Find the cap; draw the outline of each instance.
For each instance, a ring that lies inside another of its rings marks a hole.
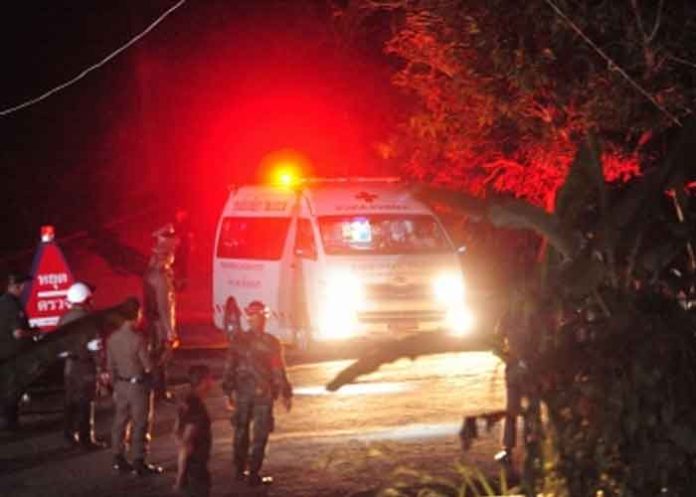
[[[29,281],[33,279],[30,275],[24,273],[18,272],[10,272],[7,276],[7,285],[16,284],[20,284]]]
[[[246,315],[248,316],[256,314],[260,314],[267,317],[270,313],[270,311],[266,305],[262,302],[258,300],[253,300],[255,301],[250,302],[244,310]]]

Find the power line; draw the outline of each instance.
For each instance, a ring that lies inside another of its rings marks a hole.
[[[556,13],[560,17],[566,22],[570,28],[574,31],[608,63],[610,68],[615,70],[638,91],[649,100],[676,125],[681,126],[679,119],[659,103],[657,99],[626,73],[626,71],[622,68],[608,55],[591,39],[551,0],[544,0]]]
[[[0,111],[0,117],[3,117],[33,105],[44,100],[77,82],[95,70],[101,67],[134,44],[139,41],[151,31],[167,17],[184,4],[188,0],[181,0],[162,14],[144,30],[135,36],[126,43],[108,55],[98,62],[88,67],[74,77],[67,81],[36,97],[23,102],[17,105],[1,110]]]

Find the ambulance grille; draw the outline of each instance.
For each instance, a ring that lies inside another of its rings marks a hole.
[[[368,311],[358,313],[358,321],[365,323],[379,323],[405,321],[428,322],[433,322],[443,320],[445,316],[443,312],[439,311],[425,311],[418,310],[414,311]]]
[[[366,289],[367,298],[377,300],[405,300],[428,299],[432,299],[432,291],[430,286],[425,284],[407,284],[403,285],[386,283],[384,284],[376,284],[368,285]]]

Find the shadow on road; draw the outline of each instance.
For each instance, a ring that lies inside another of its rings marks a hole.
[[[65,461],[85,455],[85,452],[77,448],[73,449],[65,447],[58,447],[41,452],[33,452],[35,453],[20,456],[14,455],[11,457],[0,457],[0,475],[17,472],[33,468],[59,459]]]

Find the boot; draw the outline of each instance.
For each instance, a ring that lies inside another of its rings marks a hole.
[[[239,482],[244,481],[246,478],[248,474],[243,468],[236,468],[235,473],[234,479]]]
[[[66,430],[65,432],[64,430],[64,438],[69,448],[72,448],[78,445],[78,442],[74,433],[72,433]]]
[[[119,454],[114,457],[112,468],[120,473],[125,473],[129,472],[133,470],[133,466],[127,461],[123,455]]]
[[[132,472],[138,476],[147,476],[156,474],[160,474],[164,471],[162,467],[157,465],[145,463],[143,459],[136,459],[133,464],[133,468]]]
[[[262,476],[257,472],[249,472],[249,478],[248,482],[249,486],[253,487],[257,487],[261,485],[269,485],[273,483],[273,478],[270,476]]]

